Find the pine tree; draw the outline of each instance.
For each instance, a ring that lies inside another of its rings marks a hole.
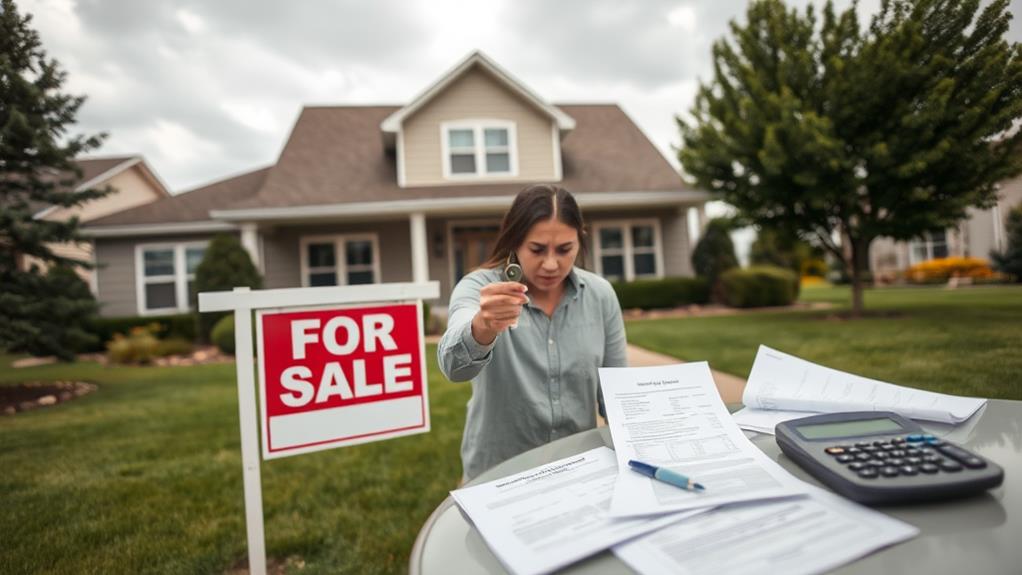
[[[1022,171],[1022,131],[1010,129],[1022,115],[1022,46],[1004,41],[1010,19],[1007,0],[995,0],[979,13],[979,0],[884,0],[867,29],[860,29],[854,7],[838,15],[828,1],[820,23],[811,4],[802,15],[779,0],[761,0],[750,3],[745,26],[732,22],[732,37],[719,40],[713,47],[714,78],[700,87],[690,121],[678,120],[683,142],[678,159],[700,186],[720,194],[743,218],[760,226],[794,231],[813,238],[845,266],[853,280],[853,312],[862,312],[862,279],[868,268],[870,243],[878,236],[907,241],[929,230],[950,227],[967,217],[967,207],[989,208],[996,199],[996,183]]]
[[[691,260],[696,276],[706,278],[711,291],[711,298],[715,301],[722,301],[723,297],[719,283],[720,276],[729,269],[739,266],[730,234],[733,224],[728,218],[714,218],[709,221],[703,234],[698,241],[692,253]]]
[[[84,97],[65,94],[60,91],[66,76],[56,60],[47,58],[37,33],[29,25],[32,17],[19,15],[13,0],[0,0],[0,348],[37,353],[54,353],[65,359],[72,357],[70,346],[81,339],[81,320],[96,311],[96,304],[90,293],[66,278],[67,266],[88,267],[90,263],[54,254],[49,244],[79,241],[78,220],[52,221],[34,218],[35,213],[47,206],[74,207],[103,196],[109,189],[74,191],[82,175],[74,161],[76,157],[99,146],[104,135],[69,135]],[[27,255],[42,262],[43,269],[33,266],[24,271],[19,264]]]

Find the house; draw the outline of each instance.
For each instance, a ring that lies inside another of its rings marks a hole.
[[[1010,210],[1022,204],[1022,176],[1001,183],[997,205],[985,210],[968,208],[968,218],[955,227],[931,231],[909,242],[895,241],[889,238],[879,238],[872,243],[870,252],[871,270],[878,281],[890,282],[900,278],[900,274],[913,265],[928,260],[955,256],[962,257],[973,257],[990,260],[990,251],[1002,252],[1007,248],[1006,222]]]
[[[690,275],[689,210],[701,216],[708,194],[691,189],[629,117],[616,104],[550,104],[482,53],[475,51],[405,106],[315,106],[303,108],[277,162],[191,191],[91,221],[84,229],[93,239],[98,270],[98,298],[105,316],[165,314],[189,310],[189,286],[208,240],[216,233],[236,233],[264,276],[264,288],[439,280],[444,305],[456,280],[483,262],[492,246],[502,215],[519,189],[536,182],[556,182],[574,193],[588,221],[590,257],[585,266],[608,278],[625,280]]]
[[[74,187],[75,192],[91,189],[112,188],[112,192],[101,198],[71,207],[42,204],[36,207],[35,220],[64,221],[76,216],[83,225],[117,212],[171,196],[170,192],[152,168],[138,155],[125,156],[84,158],[74,161],[81,172],[81,177]],[[91,243],[62,243],[49,245],[54,254],[86,261],[93,261],[93,248]],[[95,293],[95,274],[91,271],[78,268],[78,272],[92,287]],[[34,258],[26,257],[19,263],[23,269],[41,263]]]

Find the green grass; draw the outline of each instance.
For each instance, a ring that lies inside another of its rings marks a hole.
[[[0,368],[0,385],[29,380],[79,379],[98,383],[98,392],[58,406],[0,418],[0,573],[221,573],[247,557],[236,389],[233,365],[174,368],[107,368],[92,363],[19,369]],[[459,445],[470,387],[446,382],[436,366],[434,346],[427,347],[432,427],[428,434],[263,462],[262,477],[267,555],[305,566],[301,573],[405,573],[411,547],[422,523],[460,479]]]
[[[902,385],[948,393],[1022,400],[1022,314],[1022,286],[992,286],[953,290],[936,287],[867,290],[865,297],[867,317],[848,320],[842,312],[850,307],[850,289],[838,287],[803,289],[802,301],[835,303],[835,310],[768,313],[627,322],[628,342],[689,361],[708,360],[712,368],[747,378],[760,343],[830,367]]]

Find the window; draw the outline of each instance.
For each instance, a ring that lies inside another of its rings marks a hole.
[[[366,284],[379,283],[380,279],[377,235],[352,235],[326,236],[303,238],[301,242],[302,285],[306,287]]]
[[[918,238],[910,241],[910,262],[913,264],[932,259],[945,258],[949,255],[946,230],[940,229],[926,232]]]
[[[139,313],[143,315],[189,311],[196,307],[196,299],[193,293],[194,287],[195,271],[204,256],[206,243],[196,243],[159,244],[139,245],[136,249],[136,282]]]
[[[444,152],[444,176],[451,179],[508,176],[517,176],[515,136],[514,123],[495,120],[480,120],[478,121],[445,123],[441,127]]]
[[[595,250],[597,273],[610,280],[622,280],[629,281],[639,278],[654,278],[662,276],[661,255],[659,251],[659,228],[657,220],[641,220],[628,222],[609,222],[596,224],[596,243]]]

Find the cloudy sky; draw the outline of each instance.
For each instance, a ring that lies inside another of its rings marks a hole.
[[[710,43],[726,33],[728,20],[744,17],[744,0],[646,0],[630,2],[607,0],[421,0],[308,1],[196,0],[20,0],[19,10],[32,14],[49,55],[58,59],[68,74],[67,90],[89,96],[78,117],[81,132],[107,131],[109,138],[97,155],[142,154],[175,193],[275,161],[303,104],[405,104],[471,51],[481,49],[544,98],[555,103],[618,102],[665,154],[673,160],[672,146],[679,142],[673,116],[690,108],[698,81],[710,77]],[[879,0],[861,0],[860,19],[875,11]],[[1011,36],[1022,41],[1022,22],[1013,22]],[[1022,12],[1022,0],[1012,0],[1013,13]],[[837,1],[839,9],[851,5],[849,0]]]

